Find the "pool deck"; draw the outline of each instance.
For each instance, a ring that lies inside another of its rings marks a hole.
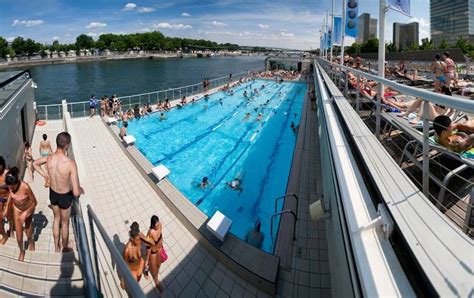
[[[296,296],[301,297],[331,297],[329,266],[326,238],[325,222],[314,222],[309,219],[308,214],[309,204],[321,197],[321,187],[318,136],[316,131],[317,123],[316,113],[310,107],[309,100],[306,95],[302,118],[292,166],[291,175],[288,187],[288,193],[292,192],[297,194],[300,200],[295,241],[284,241],[292,238],[293,228],[285,222],[291,217],[283,217],[282,225],[290,227],[281,229],[279,236],[279,247],[276,252],[281,261],[277,267],[273,263],[270,267],[279,272],[276,281],[276,297]],[[135,146],[127,146],[126,150],[131,159],[142,172],[145,178],[157,183],[157,191],[184,223],[202,243],[203,237],[212,242],[203,228],[208,217],[189,201],[166,179],[158,182],[151,173],[152,165]],[[231,250],[225,251],[226,247],[232,247],[243,242],[230,234],[232,245],[225,243],[220,247],[228,257],[233,258]],[[241,276],[252,279],[256,276],[250,277],[233,266],[232,262],[226,261],[214,253],[213,254],[235,272]],[[252,252],[254,262],[262,258],[268,258],[267,254],[257,255],[256,252]],[[117,141],[118,129],[115,125],[109,127],[112,134]],[[287,200],[285,204],[285,209],[296,209],[296,205],[292,205],[293,201]],[[220,246],[214,242],[206,246],[208,250]],[[262,273],[259,268],[254,266],[254,270],[258,274]],[[274,277],[269,271],[262,275]],[[240,249],[234,249],[233,251],[239,253]],[[248,251],[247,247],[241,251]],[[249,264],[240,264],[244,267]]]

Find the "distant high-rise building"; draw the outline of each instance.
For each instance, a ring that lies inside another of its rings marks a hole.
[[[430,11],[431,33],[431,37],[435,45],[439,45],[443,39],[450,45],[454,45],[460,37],[462,37],[474,44],[474,0],[430,0]]]
[[[360,43],[366,42],[368,40],[372,38],[376,38],[377,36],[377,19],[371,18],[369,13],[364,13],[359,16],[358,20],[359,24],[358,27],[358,31],[357,42]]]
[[[410,48],[414,45],[419,45],[419,22],[414,22],[406,24],[395,22],[393,24],[393,42],[397,49],[401,50]]]

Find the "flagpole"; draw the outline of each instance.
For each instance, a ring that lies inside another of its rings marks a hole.
[[[331,27],[330,44],[330,60],[332,63],[333,59],[333,44],[334,26],[334,0],[332,0],[331,17]]]
[[[345,6],[345,0],[342,0],[342,14],[341,35],[342,35],[341,42],[341,62],[340,60],[341,66],[343,66],[344,62],[344,47],[345,29],[346,25]]]
[[[378,61],[378,76],[384,79],[385,69],[385,16],[387,7],[386,4],[386,0],[380,0],[379,9],[379,38]],[[379,83],[378,88],[376,120],[376,136],[378,140],[380,136],[380,124],[381,118],[380,120],[381,106],[381,98],[383,95],[383,89],[384,91],[383,85]]]
[[[326,10],[326,14],[325,29],[326,34],[325,43],[325,57],[323,58],[327,59],[327,53],[328,55],[327,47],[327,43],[329,22],[328,10]]]

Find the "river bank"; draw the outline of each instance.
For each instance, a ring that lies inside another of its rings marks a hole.
[[[35,66],[46,65],[62,64],[77,63],[90,62],[101,61],[116,60],[139,59],[166,59],[170,58],[193,57],[197,57],[197,54],[182,54],[170,53],[168,54],[162,53],[158,54],[134,54],[112,55],[98,55],[84,56],[68,57],[46,58],[32,58],[28,60],[14,61],[5,62],[0,64],[0,70],[15,68]]]

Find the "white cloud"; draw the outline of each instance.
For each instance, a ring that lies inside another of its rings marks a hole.
[[[14,37],[8,37],[5,39],[9,42],[11,42],[16,38]]]
[[[280,34],[281,36],[286,37],[293,37],[296,36],[292,33],[289,33],[284,31],[281,31]]]
[[[191,15],[189,13],[185,12],[184,11],[181,15],[181,16],[186,17],[191,17]]]
[[[418,22],[421,27],[429,27],[430,25],[429,21],[423,18],[418,18],[414,17],[416,18],[411,18],[410,22]]]
[[[128,11],[133,10],[138,7],[137,6],[135,3],[127,3],[122,10],[124,11]]]
[[[98,35],[99,34],[92,32],[88,32],[90,33],[85,34],[91,37],[97,37]]]
[[[258,24],[258,27],[261,29],[269,29],[269,25],[267,24]]]
[[[35,20],[23,20],[15,19],[12,24],[12,26],[24,26],[29,27],[41,25],[44,23],[44,20],[37,19]]]
[[[54,41],[55,40],[59,40],[59,37],[57,36],[55,36],[51,39]]]
[[[222,22],[217,21],[213,21],[212,20],[211,25],[216,26],[226,26],[228,25]]]
[[[141,32],[149,32],[152,31],[148,28],[143,28],[142,27]]]
[[[107,25],[106,23],[96,22],[91,22],[85,27],[88,29],[98,29],[106,27]]]
[[[138,10],[138,12],[143,13],[149,13],[155,11],[155,8],[147,7],[139,7]]]
[[[161,23],[157,23],[159,24],[153,24],[152,27],[158,29],[191,29],[192,27],[191,25],[179,24]]]

